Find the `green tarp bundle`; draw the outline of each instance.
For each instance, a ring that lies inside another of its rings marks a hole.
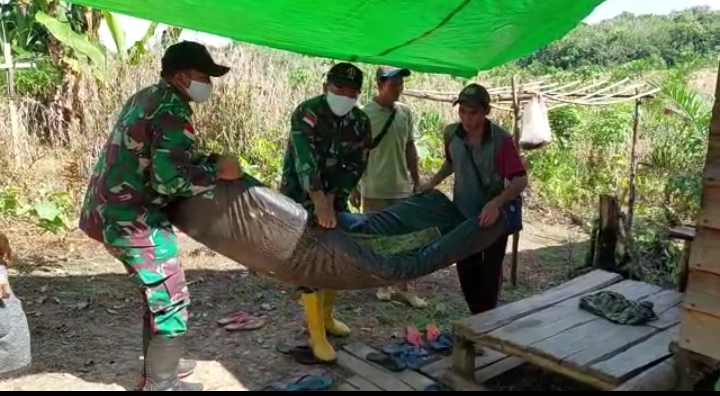
[[[236,40],[313,56],[409,68],[421,72],[449,74],[464,77],[473,77],[481,70],[485,70],[526,55],[564,36],[605,0],[80,0],[75,3],[198,31],[202,31]]]

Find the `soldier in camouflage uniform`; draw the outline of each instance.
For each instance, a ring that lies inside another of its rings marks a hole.
[[[125,104],[97,162],[84,199],[79,226],[88,236],[104,244],[108,251],[119,260],[141,289],[146,309],[143,328],[144,360],[142,391],[198,391],[203,385],[183,383],[180,379],[192,373],[196,363],[181,360],[183,336],[187,330],[189,294],[184,273],[179,260],[178,244],[164,207],[176,197],[188,197],[212,190],[217,180],[235,180],[243,175],[236,159],[216,155],[206,156],[193,156],[196,137],[191,122],[191,101],[201,103],[208,99],[212,90],[211,77],[221,77],[230,69],[215,63],[206,48],[198,43],[185,41],[170,46],[163,56],[160,82],[136,92]]]
[[[303,205],[323,228],[333,228],[337,225],[336,212],[348,212],[348,196],[356,186],[365,170],[372,137],[370,119],[356,106],[363,82],[363,71],[348,63],[338,63],[328,71],[323,94],[301,103],[292,114],[290,135],[284,160],[281,187],[282,193]],[[333,317],[333,307],[336,297],[336,292],[301,288],[303,305],[305,309],[312,352],[317,359],[323,362],[334,362],[336,354],[326,337],[326,331],[332,335],[343,337],[350,334],[349,327]]]

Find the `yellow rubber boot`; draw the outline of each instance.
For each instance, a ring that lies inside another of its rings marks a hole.
[[[324,291],[323,312],[324,318],[323,316],[325,330],[330,334],[337,337],[348,337],[351,333],[351,329],[345,324],[335,319],[333,313],[333,307],[337,296],[337,292],[331,291]]]
[[[314,355],[319,360],[325,362],[334,362],[336,359],[336,353],[334,349],[327,339],[325,331],[323,308],[323,292],[316,292],[314,293],[302,293],[302,300],[303,303],[310,336],[310,345]]]

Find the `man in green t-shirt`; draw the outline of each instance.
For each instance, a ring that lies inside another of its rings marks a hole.
[[[371,118],[373,142],[377,144],[370,153],[367,168],[361,180],[359,189],[353,193],[353,204],[357,207],[361,204],[363,213],[383,210],[411,196],[419,182],[417,153],[414,141],[414,125],[412,108],[398,100],[404,89],[404,78],[410,75],[410,70],[386,66],[377,68],[376,75],[378,94],[361,109]],[[394,288],[400,298],[415,308],[425,308],[428,304],[410,290],[408,283],[401,283],[394,287],[380,288],[377,293],[378,300],[390,301]]]

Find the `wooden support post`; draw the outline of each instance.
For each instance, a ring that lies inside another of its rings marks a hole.
[[[517,80],[516,76],[512,76],[512,98],[513,103],[512,107],[513,113],[513,133],[516,146],[519,151],[520,149],[519,143],[520,135],[520,103],[518,97],[517,84]],[[520,232],[515,232],[513,236],[511,262],[511,274],[510,279],[513,286],[517,286],[517,276],[518,256]]]
[[[460,337],[455,337],[455,341],[453,346],[452,359],[452,368],[455,373],[464,379],[474,381],[475,363],[476,352],[475,351],[475,344],[467,339]]]
[[[600,269],[612,272],[617,272],[617,265],[615,256],[619,233],[620,219],[620,209],[617,198],[609,195],[600,195],[599,211],[600,225],[595,246],[596,246],[593,259],[593,269]]]
[[[634,112],[632,134],[632,138],[630,158],[630,166],[629,183],[628,200],[627,231],[631,232],[633,224],[635,202],[636,200],[636,189],[637,167],[638,163],[637,148],[639,129],[641,99],[636,99]],[[632,238],[629,234],[625,237]],[[638,92],[636,89],[636,95]]]

